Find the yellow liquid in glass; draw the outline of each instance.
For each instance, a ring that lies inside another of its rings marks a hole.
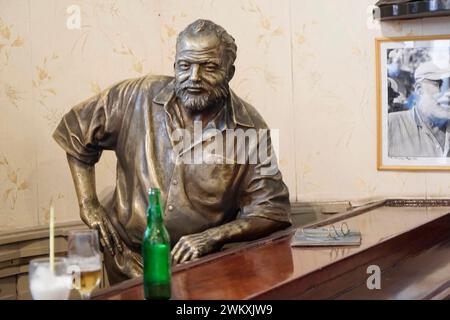
[[[89,294],[99,285],[101,278],[101,269],[97,269],[99,270],[85,271],[81,271],[78,291],[82,294]]]

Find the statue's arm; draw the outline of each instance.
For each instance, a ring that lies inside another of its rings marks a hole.
[[[89,227],[98,229],[101,243],[113,254],[115,249],[122,250],[121,242],[104,209],[99,202],[95,186],[95,165],[100,158],[103,150],[115,150],[118,136],[123,122],[123,115],[128,105],[134,103],[130,96],[135,90],[136,81],[125,80],[106,89],[100,93],[76,105],[64,115],[53,134],[55,140],[66,153],[78,200],[81,218]]]
[[[291,224],[287,222],[276,221],[259,217],[251,216],[245,218],[239,219],[220,226],[209,229],[203,232],[182,237],[172,250],[172,258],[175,263],[181,263],[195,259],[206,254],[220,249],[224,244],[228,243],[254,240],[287,227]]]
[[[172,258],[175,263],[179,263],[189,261],[219,249],[225,244],[234,242],[249,241],[263,237],[278,230],[291,226],[290,213],[289,192],[282,179],[281,173],[278,169],[276,156],[272,151],[270,135],[264,135],[260,139],[267,139],[268,157],[261,159],[256,165],[249,165],[246,176],[242,183],[242,190],[237,201],[240,209],[240,213],[237,219],[223,225],[211,228],[199,233],[181,237],[172,250]]]
[[[78,201],[80,210],[80,217],[90,228],[94,228],[98,230],[100,234],[100,240],[103,246],[106,246],[113,256],[115,253],[114,248],[116,248],[120,251],[122,251],[121,243],[117,234],[110,221],[109,220],[104,208],[100,204],[96,191],[95,182],[95,165],[91,165],[80,161],[67,153],[68,162],[76,191]]]

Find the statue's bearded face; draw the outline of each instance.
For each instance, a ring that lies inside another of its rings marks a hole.
[[[177,47],[177,51],[175,63],[175,92],[182,105],[190,111],[200,112],[209,108],[223,103],[228,95],[229,69],[226,56],[218,38],[213,34],[201,34],[199,35],[185,35],[180,43]]]

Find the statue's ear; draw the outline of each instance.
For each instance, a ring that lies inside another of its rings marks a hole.
[[[235,72],[235,67],[236,66],[232,65],[229,67],[228,76],[228,81],[231,81],[234,76]]]

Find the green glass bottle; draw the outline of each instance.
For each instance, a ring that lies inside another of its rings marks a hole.
[[[160,200],[160,190],[152,187],[149,191],[149,201],[147,213],[147,226],[142,245],[142,252],[144,267],[143,275],[144,281],[144,293],[146,299],[170,299],[171,295],[171,267],[170,244],[170,238],[167,230],[163,222],[161,201]]]

